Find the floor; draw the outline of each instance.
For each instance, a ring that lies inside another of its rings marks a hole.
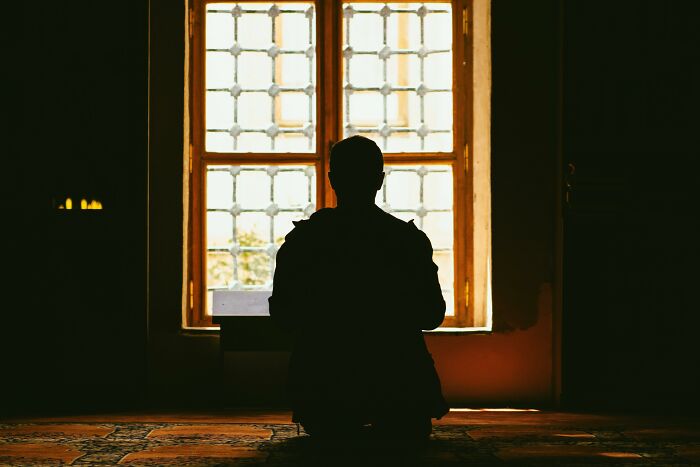
[[[501,411],[456,409],[435,424],[433,435],[425,447],[409,443],[397,443],[342,440],[335,443],[318,444],[291,423],[289,412],[251,410],[211,413],[133,413],[12,419],[0,420],[0,465],[179,465],[250,465],[281,466],[304,465],[334,466],[338,465],[475,466],[583,466],[630,465],[679,466],[700,465],[700,421],[697,417],[590,414],[538,411]]]

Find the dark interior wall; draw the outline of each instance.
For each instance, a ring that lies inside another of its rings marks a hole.
[[[8,187],[13,222],[2,225],[12,238],[4,245],[12,276],[5,292],[11,303],[2,310],[3,392],[14,397],[2,397],[2,410],[131,405],[140,401],[145,393],[146,295],[147,105],[147,51],[148,5],[146,1],[126,1],[118,8],[106,3],[71,1],[52,8],[20,2],[15,17],[21,31],[11,42],[16,62],[12,68],[9,102],[19,104],[12,114],[6,157],[10,169],[3,173]],[[82,198],[101,200],[103,211],[55,210],[69,196],[77,207]]]
[[[697,280],[699,227],[697,198],[698,174],[698,116],[700,72],[700,9],[697,1],[589,1],[564,2],[563,126],[564,162],[575,165],[575,172],[568,177],[572,187],[565,218],[563,372],[565,401],[576,406],[685,406],[698,404],[700,356],[697,346],[698,323]]]
[[[492,121],[491,126],[493,293],[494,307],[493,311],[494,329],[500,331],[528,328],[536,324],[539,318],[538,302],[542,292],[551,293],[554,281],[555,201],[557,193],[555,183],[558,81],[557,76],[557,2],[553,0],[526,2],[514,0],[492,0]]]
[[[150,308],[149,325],[152,333],[166,332],[172,334],[180,331],[181,323],[183,268],[183,159],[184,97],[185,47],[185,0],[151,0],[150,5],[152,20],[150,24],[150,92],[149,157],[149,259],[150,265],[149,286]]]
[[[198,331],[188,332],[182,330],[183,240],[183,157],[185,38],[185,0],[151,0],[150,61],[150,143],[149,176],[150,240],[149,299],[149,359],[148,384],[152,395],[151,402],[158,405],[209,404],[215,402],[219,387],[218,364],[218,334]]]

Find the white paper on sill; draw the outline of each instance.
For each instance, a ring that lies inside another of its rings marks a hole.
[[[268,299],[271,295],[272,291],[244,290],[218,290],[213,292],[213,306],[212,311],[214,316],[269,316],[268,303]]]

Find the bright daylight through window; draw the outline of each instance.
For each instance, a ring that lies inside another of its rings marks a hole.
[[[192,166],[190,178],[190,297],[188,324],[196,326],[211,325],[213,291],[271,290],[277,251],[296,220],[308,217],[320,207],[332,207],[335,201],[326,177],[331,142],[359,133],[376,141],[385,154],[385,181],[375,200],[381,208],[404,220],[411,220],[430,237],[447,307],[446,326],[475,325],[468,313],[467,245],[472,225],[465,200],[471,185],[466,176],[467,116],[465,110],[468,94],[455,88],[468,79],[462,65],[466,63],[461,2],[426,3],[256,2],[227,3],[196,1],[191,46],[192,66]]]

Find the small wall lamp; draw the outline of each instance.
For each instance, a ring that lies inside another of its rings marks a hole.
[[[73,201],[71,197],[67,197],[64,201],[57,202],[57,209],[62,210],[74,210],[72,209],[81,210],[102,210],[103,206],[101,201],[91,198],[89,202],[87,198],[82,198],[78,203],[76,200],[75,207]]]

